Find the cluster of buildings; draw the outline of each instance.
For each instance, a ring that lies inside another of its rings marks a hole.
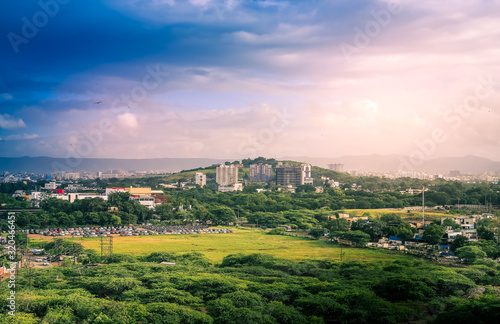
[[[295,165],[279,163],[274,170],[275,174],[275,181],[277,185],[291,188],[300,185],[309,184],[313,184],[312,167],[310,164]],[[243,180],[238,178],[239,165],[226,165],[222,164],[216,167],[216,182],[218,186],[220,192],[240,191],[243,189]],[[250,172],[249,179],[244,183],[259,183],[273,181],[273,168],[271,164],[260,164],[252,164],[249,168]],[[195,183],[203,187],[206,183],[206,175],[201,172],[195,173]]]
[[[58,171],[58,172],[38,174],[25,172],[12,174],[7,171],[2,172],[0,175],[0,183],[13,183],[25,181],[53,180],[60,181],[68,181],[81,179],[86,180],[119,178],[141,177],[151,175],[155,175],[172,174],[172,171],[160,170],[139,171],[133,170],[125,171],[117,169],[114,169],[103,172],[75,171],[75,172]]]
[[[483,214],[465,215],[441,219],[441,223],[443,223],[445,219],[450,219],[460,226],[453,230],[451,226],[448,226],[440,244],[442,248],[447,248],[449,244],[455,240],[459,236],[465,237],[470,241],[475,242],[479,240],[478,234],[475,225],[478,220],[485,218],[492,218],[494,214],[484,213]],[[385,237],[374,243],[375,242],[368,243],[367,246],[390,249],[404,249],[402,240],[395,236],[390,236],[389,238]],[[405,246],[420,246],[422,244],[425,228],[422,222],[412,222],[414,221],[408,223],[413,227],[418,229],[413,238],[414,239],[405,242]],[[368,217],[353,217],[346,213],[339,213],[338,217],[346,219],[350,225],[355,220],[361,219],[368,221]],[[337,216],[329,216],[329,220],[334,218]],[[426,221],[425,226],[429,225],[431,222]]]
[[[449,181],[457,181],[474,183],[477,182],[489,182],[496,183],[500,181],[500,172],[471,173],[463,173],[458,170],[453,170],[446,174],[438,173],[431,173],[424,171],[406,171],[402,170],[395,172],[386,172],[364,171],[350,170],[346,172],[353,176],[371,176],[392,179],[402,178],[406,177],[424,180],[430,180],[443,179]]]
[[[152,210],[157,205],[166,202],[166,198],[162,190],[153,190],[150,188],[138,188],[128,187],[130,188],[107,187],[105,193],[99,194],[100,193],[71,192],[65,189],[57,189],[57,182],[49,182],[43,187],[44,191],[36,191],[26,192],[22,190],[17,190],[13,195],[13,197],[24,197],[31,202],[33,207],[39,207],[41,201],[51,198],[55,198],[68,201],[72,203],[78,199],[80,200],[85,199],[100,198],[107,201],[110,194],[117,192],[126,192],[130,193],[129,200],[134,200],[147,207]]]
[[[344,164],[338,163],[332,163],[327,165],[329,169],[338,172],[344,172]]]

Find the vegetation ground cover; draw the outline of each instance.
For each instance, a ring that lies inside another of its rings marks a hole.
[[[276,257],[299,261],[307,259],[323,259],[340,260],[340,247],[324,240],[309,240],[299,237],[279,235],[267,235],[265,231],[254,229],[234,229],[235,233],[217,234],[171,235],[119,237],[113,237],[113,251],[118,254],[143,255],[155,252],[175,252],[179,253],[198,252],[203,254],[214,263],[220,263],[226,255],[239,253],[263,253],[272,255]],[[394,260],[399,256],[375,250],[363,249],[351,249],[343,248],[343,260],[350,260],[367,261]],[[67,240],[73,240],[83,245],[85,249],[92,249],[100,252],[100,238],[73,238]]]

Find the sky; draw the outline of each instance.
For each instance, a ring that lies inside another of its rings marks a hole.
[[[287,1],[283,0],[102,0],[88,1],[66,0],[1,2],[0,10],[0,157],[43,156],[74,158],[164,158],[168,157],[219,158],[278,157],[291,156],[336,157],[345,155],[398,154],[417,159],[473,155],[500,160],[500,63],[500,1],[486,0],[334,0]]]

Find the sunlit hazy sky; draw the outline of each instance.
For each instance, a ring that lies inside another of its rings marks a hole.
[[[131,158],[188,157],[241,158],[260,155],[269,157],[296,156],[332,157],[344,155],[399,154],[427,158],[474,155],[500,160],[500,1],[482,0],[354,1],[350,0],[262,1],[226,0],[103,0],[99,1],[42,0],[0,3],[0,156],[65,156]]]

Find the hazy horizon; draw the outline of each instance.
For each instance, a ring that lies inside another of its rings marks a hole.
[[[336,159],[351,157],[358,158],[370,156],[389,157],[393,156],[398,157],[404,157],[408,158],[410,156],[406,156],[398,154],[380,154],[374,153],[372,154],[353,154],[337,156],[310,156],[306,155],[286,156],[280,156],[276,157],[272,156],[264,156],[260,155],[256,157],[262,157],[268,159],[275,159],[279,161],[282,160],[297,158],[326,159],[331,159],[334,164]],[[241,161],[241,159],[254,159],[250,157],[237,158],[233,157],[194,157],[178,156],[174,157],[136,158],[132,157],[126,158],[109,157],[103,156],[105,157],[82,157],[82,159],[110,159],[133,160],[160,159],[203,159],[224,160],[232,162],[236,160]],[[441,158],[443,159],[464,158],[470,158],[468,157],[492,160],[490,161],[500,162],[500,160],[497,160],[470,154],[469,155],[457,156],[452,156],[430,157],[423,161],[428,161]],[[0,158],[41,158],[64,159],[67,157],[55,156],[42,156],[44,155],[34,156],[25,155],[23,156],[0,156]]]
[[[500,134],[496,130],[500,117],[498,109],[500,82],[499,51],[493,46],[500,40],[500,3],[483,0],[459,2],[365,0],[361,1],[199,0],[103,0],[90,4],[73,1],[46,1],[0,5],[4,16],[0,23],[4,36],[0,44],[0,57],[4,63],[0,77],[0,157],[34,156],[135,159],[166,158],[228,158],[308,156],[321,158],[378,154],[410,156],[427,160],[442,157],[478,156],[500,162]]]

